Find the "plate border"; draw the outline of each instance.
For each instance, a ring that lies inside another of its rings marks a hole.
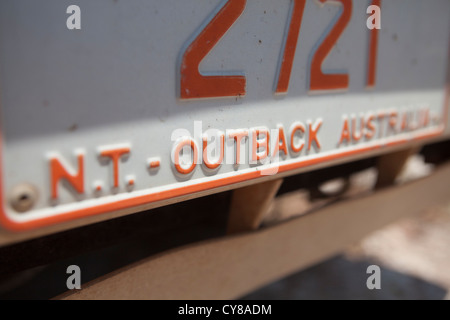
[[[239,183],[264,177],[259,170],[252,171],[229,177],[220,178],[210,181],[200,182],[192,185],[172,188],[168,190],[158,191],[143,195],[136,196],[128,199],[117,200],[104,204],[97,205],[86,208],[78,209],[55,215],[23,222],[18,222],[11,219],[6,212],[5,207],[3,189],[3,138],[2,129],[0,126],[0,226],[14,232],[25,231],[31,230],[98,215],[133,208],[179,197],[191,195],[203,191],[216,189],[222,187],[234,185]],[[450,97],[450,40],[449,45],[447,68],[447,78],[444,87],[444,103],[442,113],[442,122],[439,128],[430,133],[420,134],[408,139],[402,138],[387,142],[381,142],[368,146],[363,146],[350,150],[346,150],[332,154],[318,156],[314,158],[297,161],[293,163],[279,164],[278,171],[274,176],[275,177],[282,173],[296,170],[302,168],[329,162],[336,160],[387,148],[401,145],[412,142],[431,139],[443,135],[447,127]]]

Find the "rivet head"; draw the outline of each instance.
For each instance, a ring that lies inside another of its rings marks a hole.
[[[23,183],[14,187],[11,191],[9,195],[9,202],[11,207],[16,211],[22,213],[30,210],[34,206],[38,199],[38,193],[36,188],[32,185],[27,183]]]

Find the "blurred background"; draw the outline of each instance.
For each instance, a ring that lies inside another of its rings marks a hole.
[[[343,254],[281,280],[243,297],[243,299],[391,299],[450,299],[450,202],[449,205],[432,208],[417,217],[404,219],[368,235],[365,239],[351,247]],[[368,290],[365,283],[370,274],[366,274],[367,267],[374,264],[381,268],[381,290]]]

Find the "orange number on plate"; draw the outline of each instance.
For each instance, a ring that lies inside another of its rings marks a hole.
[[[324,74],[322,71],[322,64],[345,29],[351,17],[352,11],[352,0],[318,0],[322,3],[331,2],[340,2],[343,6],[343,12],[330,32],[317,50],[312,60],[310,80],[310,88],[312,91],[319,90],[326,90],[347,89],[349,84],[349,74]]]
[[[181,99],[209,98],[245,95],[246,80],[245,76],[235,75],[226,76],[222,75],[212,76],[205,76],[199,73],[199,64],[220,40],[233,24],[242,14],[246,5],[246,0],[229,0],[212,19],[185,51],[181,64],[181,76],[180,95]]]
[[[294,59],[303,15],[306,0],[293,0],[293,5],[290,24],[288,33],[284,49],[283,56],[279,73],[278,79],[278,83],[276,89],[277,94],[287,93]]]
[[[368,66],[367,83],[367,87],[370,88],[374,87],[376,82],[376,66],[377,62],[378,42],[378,34],[379,30],[375,28],[371,30],[370,30],[369,53]],[[372,5],[377,5],[375,6],[381,7],[381,0],[372,0]]]

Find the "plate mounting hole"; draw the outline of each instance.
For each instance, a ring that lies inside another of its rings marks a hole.
[[[30,184],[24,183],[14,187],[11,191],[9,197],[9,202],[12,208],[17,212],[23,213],[30,210],[34,206],[37,201],[38,197],[38,193],[36,188]]]

